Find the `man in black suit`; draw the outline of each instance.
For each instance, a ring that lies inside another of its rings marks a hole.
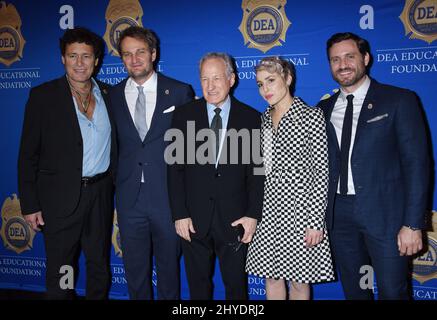
[[[363,266],[372,265],[376,277],[379,299],[408,299],[409,256],[414,255],[422,249],[422,237],[429,185],[430,163],[425,123],[416,95],[408,90],[379,83],[366,74],[371,59],[369,43],[355,34],[347,32],[334,34],[327,42],[327,53],[333,78],[340,86],[340,90],[333,96],[319,103],[326,117],[329,157],[329,183],[327,215],[327,224],[330,231],[333,250],[346,298],[355,300],[372,299],[372,290],[361,282]]]
[[[212,278],[216,254],[218,257],[227,299],[247,299],[247,277],[244,270],[247,247],[247,243],[251,241],[257,222],[261,217],[263,190],[263,176],[257,174],[252,154],[252,141],[232,141],[232,131],[246,130],[251,133],[260,129],[261,120],[259,112],[231,97],[228,93],[235,82],[235,75],[230,57],[222,53],[209,53],[200,60],[200,78],[204,98],[177,108],[173,117],[172,127],[184,137],[184,160],[173,164],[169,163],[168,179],[170,203],[177,233],[182,239],[182,247],[191,299],[211,299],[213,291]],[[195,149],[189,150],[193,143],[189,127],[194,125],[195,135],[210,130],[211,135],[208,141],[212,143],[206,152],[201,151],[206,146],[200,141],[195,141]],[[202,155],[209,159],[206,164]],[[244,160],[249,153],[249,162]],[[260,146],[255,144],[255,150]],[[194,153],[196,157],[191,162]],[[177,138],[173,143],[178,144]]]
[[[86,299],[107,299],[111,281],[109,262],[110,256],[110,240],[113,206],[113,182],[111,170],[116,149],[108,98],[108,86],[92,78],[103,49],[102,40],[95,34],[85,28],[74,28],[66,31],[60,41],[60,47],[66,74],[60,78],[43,84],[32,89],[26,106],[18,164],[18,181],[21,209],[27,223],[36,231],[42,230],[44,235],[47,263],[46,277],[47,297],[51,299],[68,299],[74,297],[74,285],[77,272],[74,272],[74,282],[61,280],[66,265],[76,270],[79,253],[83,250],[86,260]]]

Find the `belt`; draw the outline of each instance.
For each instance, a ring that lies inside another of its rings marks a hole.
[[[105,171],[107,172],[97,174],[91,177],[82,177],[81,182],[82,185],[85,186],[93,184],[101,180],[109,175],[109,170]]]

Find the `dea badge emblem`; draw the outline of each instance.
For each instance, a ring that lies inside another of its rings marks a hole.
[[[120,233],[118,225],[117,215],[117,211],[115,209],[114,212],[113,225],[112,240],[112,244],[114,248],[115,253],[117,257],[122,258],[122,253],[120,237]]]
[[[4,202],[1,210],[2,222],[2,226],[0,232],[5,248],[14,251],[19,254],[32,248],[35,231],[31,228],[29,226],[21,214],[21,209],[19,201],[15,193],[12,198],[7,198]]]
[[[142,22],[143,10],[138,0],[110,0],[106,12],[105,16],[107,23],[106,31],[104,37],[109,53],[114,56],[119,56],[117,49],[117,43],[121,32],[125,29],[131,26],[142,26]]]
[[[405,0],[405,6],[399,18],[403,23],[405,31],[405,35],[412,39],[419,39],[425,41],[430,44],[437,39],[437,0]]]
[[[9,66],[13,63],[20,60],[22,58],[25,41],[21,33],[21,26],[22,24],[20,16],[14,5],[1,1],[0,4],[0,62],[7,66]]]
[[[272,48],[276,46],[282,46],[281,41],[285,43],[285,36],[288,28],[291,24],[287,17],[284,9],[287,2],[286,0],[243,0],[242,3],[243,17],[239,29],[244,38],[244,43],[250,48],[255,48],[265,53]]]
[[[437,213],[435,210],[432,214],[432,226],[433,230],[427,233],[428,243],[428,249],[425,253],[418,257],[413,261],[413,278],[422,284],[427,281],[433,279],[437,279]]]

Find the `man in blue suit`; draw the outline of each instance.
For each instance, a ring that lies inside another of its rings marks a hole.
[[[154,71],[154,65],[157,55],[157,39],[153,31],[139,27],[129,27],[120,34],[118,45],[118,50],[129,76],[111,91],[119,148],[116,182],[116,203],[125,270],[130,299],[153,299],[152,280],[152,268],[154,255],[157,274],[158,299],[179,299],[180,295],[179,267],[180,245],[172,220],[169,204],[167,186],[167,171],[164,156],[165,147],[164,134],[171,124],[172,112],[177,106],[190,102],[193,98],[193,90],[189,85],[167,77]]]
[[[333,78],[340,86],[340,90],[330,98],[319,103],[325,115],[327,125],[330,167],[330,180],[328,197],[327,222],[330,231],[333,250],[346,299],[372,299],[372,293],[362,278],[367,266],[371,264],[377,281],[379,299],[408,299],[409,257],[422,250],[422,232],[427,201],[430,167],[425,122],[417,98],[412,91],[378,83],[366,73],[371,58],[369,43],[353,33],[337,33],[327,41],[327,53]]]

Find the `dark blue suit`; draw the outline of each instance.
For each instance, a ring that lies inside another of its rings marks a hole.
[[[330,231],[333,249],[346,297],[352,299],[366,299],[371,297],[371,292],[359,288],[359,281],[362,276],[359,272],[360,266],[372,263],[377,280],[379,297],[389,299],[408,298],[408,258],[399,256],[397,242],[397,235],[403,225],[423,229],[427,201],[429,178],[429,162],[427,138],[423,116],[415,94],[408,90],[381,84],[372,79],[360,113],[350,162],[356,194],[351,201],[337,195],[337,191],[340,169],[340,151],[334,127],[330,121],[331,114],[338,97],[338,93],[318,104],[324,112],[327,125],[330,167],[327,216],[327,224]]]
[[[179,299],[179,263],[180,247],[171,216],[168,197],[167,184],[167,169],[164,160],[164,151],[167,145],[164,139],[165,132],[170,127],[173,113],[164,111],[172,107],[177,107],[193,99],[193,89],[188,85],[158,73],[157,88],[157,101],[150,127],[145,139],[141,141],[129,111],[125,96],[126,79],[111,90],[111,98],[116,126],[119,149],[116,178],[116,205],[117,209],[124,263],[130,298],[135,299],[151,299],[153,295],[151,283],[152,269],[152,252],[155,258],[158,282],[158,299]],[[144,175],[144,183],[140,183],[142,171]]]

